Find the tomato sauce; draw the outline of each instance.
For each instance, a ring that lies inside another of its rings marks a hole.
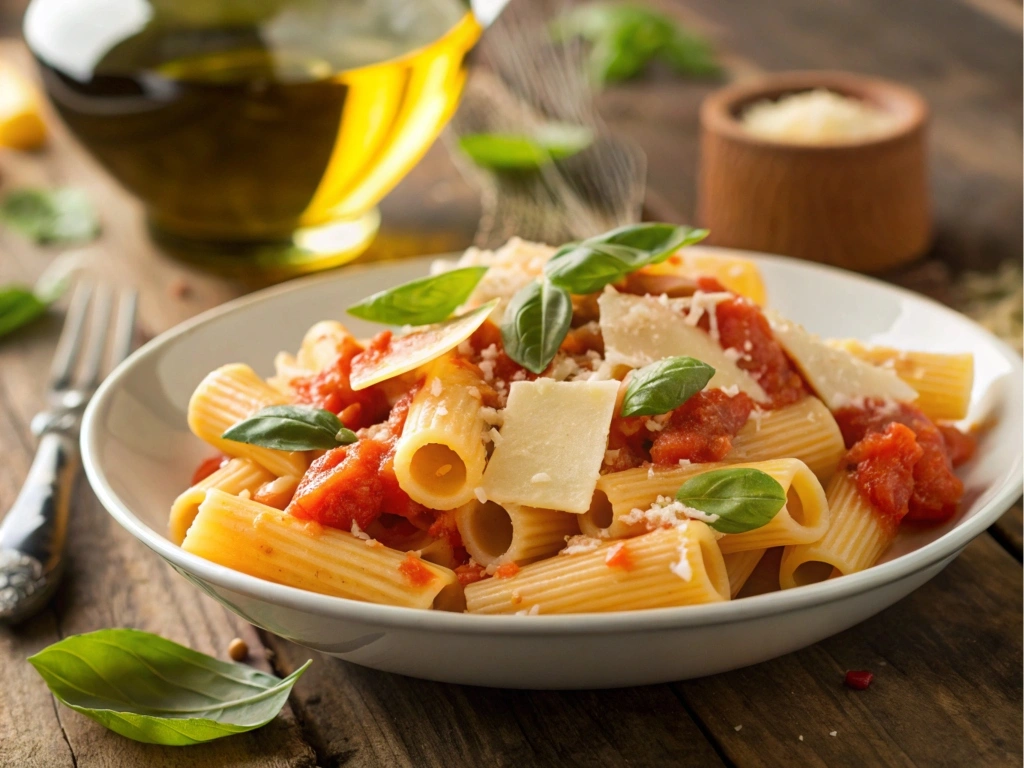
[[[757,305],[745,298],[737,296],[718,303],[715,310],[720,345],[725,349],[734,349],[741,354],[736,361],[738,367],[747,372],[756,380],[769,396],[771,408],[778,408],[795,403],[807,395],[808,391],[799,373],[790,362],[780,344],[775,340],[768,322]],[[722,291],[720,284],[712,279],[701,278],[702,291],[714,287]],[[697,324],[706,331],[710,330],[710,318],[705,315]]]
[[[303,477],[287,510],[293,516],[350,531],[353,521],[363,530],[384,513],[410,519],[425,513],[425,508],[410,499],[399,486],[393,469],[394,445],[403,428],[411,401],[415,394],[415,390],[403,396],[395,405],[386,424],[374,438],[364,437],[354,444],[333,449],[314,461]]]
[[[653,462],[657,465],[678,465],[681,460],[697,463],[715,462],[723,459],[732,448],[732,439],[745,424],[755,404],[746,394],[740,393],[731,397],[720,389],[699,392],[674,411],[663,430],[656,433],[650,451]]]
[[[633,570],[635,564],[631,554],[625,543],[622,543],[614,553],[607,557],[605,562],[608,567],[617,568],[627,571]]]
[[[378,423],[387,416],[388,406],[385,396],[379,389],[372,387],[357,392],[352,390],[350,381],[354,359],[365,350],[351,337],[345,337],[338,355],[333,364],[312,375],[294,378],[289,382],[298,402],[344,415],[342,420],[346,427],[354,430]]]
[[[910,404],[867,400],[863,407],[846,407],[834,413],[848,448],[847,463],[856,468],[858,485],[862,493],[887,517],[922,523],[941,523],[952,517],[963,494],[963,483],[953,474],[954,459],[963,462],[973,454],[976,445],[973,437],[959,432],[954,436],[951,427],[938,427],[918,408]],[[894,487],[898,477],[910,490],[905,509],[900,503],[903,493],[881,492],[881,486]],[[910,449],[908,432],[919,450]],[[896,430],[893,425],[905,427]]]
[[[411,585],[420,587],[425,586],[434,580],[434,574],[426,567],[421,559],[414,552],[408,552],[406,559],[399,564],[398,569]]]
[[[230,460],[227,456],[221,455],[217,455],[204,460],[198,465],[193,474],[191,480],[191,485],[195,485],[202,481],[227,464]]]
[[[494,577],[501,579],[511,578],[520,572],[520,567],[514,562],[507,562],[498,566],[495,570]]]
[[[459,566],[454,569],[459,583],[464,586],[480,581],[486,578],[486,569],[480,564],[474,562],[464,564]]]

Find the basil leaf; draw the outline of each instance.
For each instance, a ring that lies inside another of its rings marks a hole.
[[[708,524],[716,530],[728,534],[741,533],[759,528],[770,522],[786,503],[786,493],[780,484],[768,474],[753,468],[728,468],[708,472],[694,477],[684,483],[676,495],[676,499],[685,505],[710,515],[717,515],[718,519]]]
[[[62,188],[57,190],[34,189],[22,189],[10,192],[0,205],[0,221],[38,243],[62,243],[83,242],[91,240],[99,233],[100,226],[95,211],[84,191],[71,188]]]
[[[569,329],[572,317],[572,304],[569,294],[546,280],[533,282],[518,291],[509,303],[504,316],[501,331],[505,351],[516,362],[536,374],[542,373],[556,354]]]
[[[66,638],[28,658],[58,701],[121,735],[140,742],[174,746],[192,745],[259,728],[274,719],[286,702],[291,689],[311,661],[283,680],[241,664],[227,663],[149,633],[131,629],[107,629]]]
[[[459,147],[477,165],[495,170],[525,170],[536,169],[552,161],[569,157],[583,150],[593,142],[593,131],[583,126],[552,123],[540,127],[531,135],[487,133],[467,134],[459,138]]]
[[[678,407],[704,388],[715,374],[715,368],[691,357],[677,356],[658,361],[633,372],[624,397],[621,412],[622,417],[665,414]]]
[[[296,451],[320,449],[326,450],[353,443],[358,439],[355,433],[345,427],[335,414],[327,410],[298,405],[278,405],[266,407],[237,423],[223,433],[222,439],[286,451]]]
[[[30,289],[20,286],[7,286],[0,289],[0,337],[17,329],[31,322],[45,313],[48,304],[37,297]]]
[[[357,317],[374,322],[398,325],[427,325],[443,321],[468,298],[487,270],[487,267],[465,267],[414,280],[377,293],[348,308],[347,312]]]
[[[680,248],[698,242],[708,235],[707,230],[661,223],[647,223],[620,227],[578,243],[562,246],[544,266],[545,276],[554,284],[576,294],[594,293],[645,266],[662,262]]]
[[[715,76],[721,74],[721,68],[716,59],[712,48],[704,39],[677,29],[675,34],[657,51],[657,58],[665,62],[677,73],[683,75],[692,75],[702,77]]]

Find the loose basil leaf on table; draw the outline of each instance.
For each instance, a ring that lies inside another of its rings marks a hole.
[[[568,292],[544,280],[531,283],[519,291],[511,300],[506,310],[501,329],[505,352],[514,360],[536,374],[541,374],[554,357],[567,333],[572,319],[572,303]]]
[[[99,233],[100,224],[92,204],[82,190],[70,188],[61,188],[56,190],[36,189],[21,189],[10,192],[0,205],[0,221],[38,243],[58,243],[85,242],[91,240]]]
[[[662,262],[680,248],[699,242],[707,236],[708,230],[657,223],[649,223],[618,228],[602,235],[560,248],[545,265],[544,271],[548,280],[572,293],[581,294],[593,293],[643,267]]]
[[[129,629],[109,629],[68,637],[28,658],[58,701],[119,734],[140,742],[172,746],[193,745],[258,728],[272,721],[285,704],[293,685],[308,667],[311,660],[282,680],[244,665],[224,662],[150,633]]]
[[[354,432],[346,428],[333,412],[322,409],[297,405],[278,405],[266,407],[237,423],[223,433],[222,439],[285,451],[326,450],[353,443],[358,439]]]
[[[786,493],[782,486],[768,474],[753,468],[727,468],[697,475],[684,483],[674,497],[686,506],[717,517],[709,526],[722,533],[735,534],[760,528],[770,522],[786,503]]]
[[[455,309],[466,301],[487,270],[486,266],[455,269],[435,275],[417,279],[377,293],[348,308],[348,313],[360,318],[374,322],[398,325],[426,325],[440,322],[448,318]]]
[[[29,323],[44,314],[48,306],[47,302],[42,301],[31,289],[21,286],[0,287],[0,337],[13,331]]]
[[[459,147],[476,165],[494,170],[534,170],[552,161],[570,157],[587,148],[593,141],[593,132],[584,126],[553,123],[541,126],[530,135],[518,134],[483,133],[467,134],[459,138]]]
[[[710,365],[691,357],[677,356],[658,361],[633,372],[626,390],[621,410],[622,417],[666,414],[683,404],[707,385],[716,372]]]

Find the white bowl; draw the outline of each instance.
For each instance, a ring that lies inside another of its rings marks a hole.
[[[341,318],[356,333],[370,335],[377,328],[345,316],[344,308],[356,299],[426,272],[430,259],[381,264],[293,282],[234,301],[197,317],[158,337],[136,352],[103,383],[86,412],[82,430],[83,462],[99,499],[120,524],[192,582],[250,622],[296,642],[361,665],[433,680],[480,685],[537,689],[600,688],[663,682],[706,675],[760,662],[806,646],[845,629],[886,608],[937,574],[1011,505],[1021,492],[1022,404],[1021,357],[978,325],[930,300],[852,273],[777,257],[755,256],[763,271],[773,306],[822,336],[858,338],[910,349],[974,352],[977,371],[971,417],[996,416],[995,426],[983,435],[977,457],[961,471],[967,489],[962,511],[953,522],[935,529],[902,534],[882,563],[864,572],[800,588],[718,604],[634,612],[562,616],[476,616],[376,605],[312,593],[254,578],[184,552],[165,537],[168,509],[201,458],[212,454],[186,427],[186,404],[194,388],[208,371],[227,362],[243,362],[268,375],[277,350],[294,350],[308,327],[318,319]]]

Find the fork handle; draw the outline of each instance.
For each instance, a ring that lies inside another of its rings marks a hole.
[[[15,622],[31,616],[45,604],[55,589],[62,569],[70,498],[79,463],[79,454],[76,441],[65,434],[46,431],[40,438],[35,456],[24,485],[14,503],[0,525],[0,621]]]

